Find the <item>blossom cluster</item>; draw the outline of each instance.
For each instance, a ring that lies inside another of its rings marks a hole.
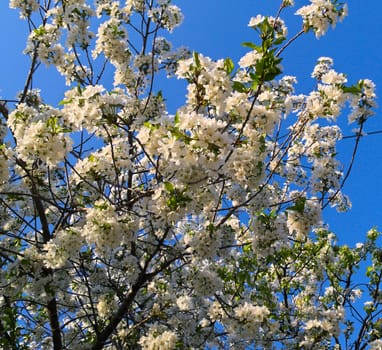
[[[325,34],[330,26],[335,27],[336,23],[343,20],[343,18],[347,16],[348,9],[346,3],[338,2],[337,0],[333,1],[329,0],[311,0],[311,4],[303,7],[298,10],[296,14],[301,16],[303,19],[306,31],[312,28],[315,33],[316,37],[318,38]]]
[[[69,130],[64,127],[63,122],[62,112],[49,106],[32,106],[25,103],[21,103],[17,107],[9,116],[8,121],[8,125],[18,143],[17,148],[18,156],[27,163],[31,164],[37,160],[41,160],[48,165],[54,165],[63,161],[65,157],[71,149],[72,144],[72,140],[68,134]]]

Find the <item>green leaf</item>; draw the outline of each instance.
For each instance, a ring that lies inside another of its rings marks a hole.
[[[236,81],[234,81],[232,87],[234,91],[241,92],[246,92],[248,91],[246,87],[243,83]]]
[[[190,202],[193,200],[191,198],[185,195],[186,189],[182,190],[177,189],[169,182],[164,182],[164,185],[167,191],[170,195],[167,201],[166,202],[167,206],[172,210],[176,210],[181,207],[186,207],[186,203]]]
[[[96,159],[94,155],[92,154],[90,154],[88,158],[88,159],[90,162],[94,162]]]
[[[267,148],[266,145],[266,134],[262,134],[259,138],[259,140],[258,140],[260,144],[259,148],[260,152],[265,152]]]
[[[275,39],[273,44],[275,45],[279,45],[285,41],[287,39],[283,36],[282,36],[280,37],[279,37]]]
[[[108,209],[108,205],[105,201],[105,203],[98,204],[94,204],[94,207],[95,209],[104,210]]]
[[[243,250],[244,254],[248,254],[252,253],[252,246],[249,244],[247,244],[243,246]]]
[[[306,198],[304,197],[300,197],[296,199],[294,205],[287,208],[287,210],[295,211],[301,214],[305,213],[304,212],[305,205],[306,201]]]
[[[72,99],[68,99],[66,100],[62,100],[57,104],[60,105],[65,105],[70,103],[74,100]]]
[[[174,185],[172,183],[168,182],[164,182],[164,186],[167,192],[172,193],[173,193],[175,189],[174,190]]]
[[[41,26],[41,27],[34,29],[33,32],[35,34],[38,36],[43,36],[46,32],[46,31],[45,27]]]
[[[159,129],[159,125],[150,123],[151,122],[147,121],[142,124],[147,128],[151,130],[155,130]]]
[[[251,89],[252,91],[256,91],[258,88],[259,84],[257,80],[256,80],[254,81],[253,81],[251,85]]]
[[[224,61],[224,68],[227,73],[227,74],[231,74],[234,69],[234,65],[233,61],[229,58],[226,58]]]
[[[174,121],[174,125],[178,125],[180,121],[180,118],[178,112],[175,114]]]
[[[264,76],[264,81],[270,81],[275,79],[281,72],[281,70],[279,69],[272,69],[268,71],[267,72]]]
[[[243,42],[241,45],[245,47],[248,47],[255,50],[258,50],[259,48],[258,46],[251,42]]]
[[[199,53],[195,52],[193,52],[193,57],[197,68],[201,68],[201,64],[199,56]]]
[[[189,144],[192,139],[192,138],[185,133],[181,131],[178,127],[171,127],[173,128],[169,128],[169,130],[174,137],[178,140],[182,140],[185,144]]]
[[[56,116],[52,117],[51,117],[46,121],[46,125],[49,130],[50,128],[50,130],[53,134],[57,134],[60,130],[60,125],[58,124],[58,120]]]
[[[348,86],[350,87],[344,86],[342,86],[342,91],[345,93],[358,94],[362,92],[361,88],[358,86],[356,85],[352,85],[354,86]]]

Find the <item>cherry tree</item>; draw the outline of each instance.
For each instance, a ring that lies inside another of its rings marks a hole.
[[[26,84],[17,97],[3,96],[0,105],[0,199],[1,203],[0,258],[0,348],[5,349],[275,349],[382,349],[382,251],[378,246],[379,231],[372,229],[366,234],[364,243],[352,248],[337,243],[336,237],[321,218],[322,210],[330,206],[345,212],[351,203],[342,190],[353,164],[341,164],[335,150],[342,136],[341,123],[354,123],[355,154],[365,126],[375,107],[375,85],[369,78],[349,83],[345,74],[335,70],[332,58],[322,57],[312,64],[312,77],[316,82],[314,91],[295,95],[296,77],[283,75],[281,64],[284,51],[292,49],[294,41],[311,31],[318,39],[347,15],[347,4],[334,0],[313,0],[296,9],[293,0],[283,0],[273,18],[254,14],[247,25],[253,29],[255,40],[244,44],[249,50],[236,64],[229,58],[215,60],[184,48],[173,48],[168,37],[183,20],[180,8],[169,0],[95,0],[10,0],[10,7],[17,9],[30,30],[24,53],[31,59]],[[33,83],[33,76],[45,65],[54,67],[66,80],[67,90],[55,106],[45,103],[42,92]],[[187,81],[187,95],[183,106],[173,114],[166,110],[166,91],[158,89],[157,78],[162,75]],[[283,13],[293,10],[301,22],[300,32],[288,34]],[[114,77],[112,86],[106,82],[111,71]],[[366,275],[359,269],[367,263]]]

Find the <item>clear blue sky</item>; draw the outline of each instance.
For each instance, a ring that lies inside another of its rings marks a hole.
[[[296,75],[300,83],[298,88],[298,92],[307,92],[315,85],[309,76],[317,58],[321,56],[333,57],[337,71],[346,73],[350,82],[354,82],[360,78],[371,78],[377,85],[377,93],[382,96],[382,0],[348,0],[349,16],[333,30],[319,40],[315,39],[313,35],[306,35],[297,42],[286,52],[283,64],[285,74]],[[182,26],[177,29],[170,38],[176,46],[185,45],[192,49],[216,59],[230,57],[235,61],[247,50],[239,45],[245,41],[255,40],[254,33],[247,25],[249,18],[258,14],[274,15],[281,0],[174,0],[174,3],[183,9],[185,20]],[[352,245],[356,242],[363,240],[363,235],[371,226],[378,226],[382,230],[382,206],[380,202],[382,195],[382,134],[366,137],[362,140],[353,171],[344,191],[349,195],[353,203],[353,209],[345,214],[338,214],[330,209],[325,215],[330,227],[339,237],[341,242],[347,242]],[[1,0],[0,5],[0,41],[1,45],[0,66],[0,96],[11,99],[23,86],[28,66],[28,59],[20,54],[25,46],[26,24],[18,19],[18,12],[8,9],[8,0]],[[36,87],[40,87],[47,102],[56,103],[61,99],[65,90],[65,86],[55,73],[53,68],[49,68],[35,83]],[[170,102],[170,108],[180,104],[183,96],[182,84],[174,82],[173,92],[164,92]],[[295,9],[289,9],[283,17],[289,25],[290,35],[299,30],[301,24],[298,17],[293,15]],[[349,159],[353,144],[353,140],[343,140],[339,151],[344,160]],[[377,114],[366,127],[367,131],[382,130],[381,112],[377,110]],[[295,0],[296,6],[307,4],[308,0]],[[348,129],[346,118],[342,118],[341,125]]]

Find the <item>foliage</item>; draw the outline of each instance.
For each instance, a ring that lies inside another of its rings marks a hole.
[[[353,164],[343,167],[337,158],[336,146],[342,135],[337,122],[347,113],[349,122],[357,125],[355,153],[364,125],[375,106],[374,83],[366,78],[350,85],[345,75],[334,70],[332,58],[320,57],[312,73],[317,88],[303,96],[293,93],[297,78],[282,75],[282,53],[306,32],[313,31],[318,38],[346,16],[346,4],[333,0],[314,0],[295,12],[303,18],[302,30],[290,38],[281,15],[294,1],[283,0],[275,17],[253,16],[249,23],[258,39],[243,44],[249,49],[236,66],[230,58],[215,61],[184,48],[173,49],[167,34],[180,24],[183,17],[179,8],[168,0],[128,0],[123,4],[113,0],[82,1],[10,0],[10,6],[18,9],[31,28],[25,51],[31,62],[26,84],[14,105],[6,99],[1,101],[0,198],[1,203],[0,274],[0,345],[2,349],[247,349],[347,349],[382,348],[381,304],[382,252],[377,243],[379,231],[369,230],[365,243],[352,248],[339,244],[320,217],[323,209],[329,205],[345,211],[351,203],[341,190]],[[69,88],[57,107],[46,104],[32,84],[34,74],[41,64],[54,66],[65,78]],[[166,92],[156,91],[154,82],[163,73],[187,81],[187,101],[173,116],[165,107]],[[114,88],[108,89],[101,85],[109,71],[114,70]],[[366,277],[359,269],[367,264]]]

